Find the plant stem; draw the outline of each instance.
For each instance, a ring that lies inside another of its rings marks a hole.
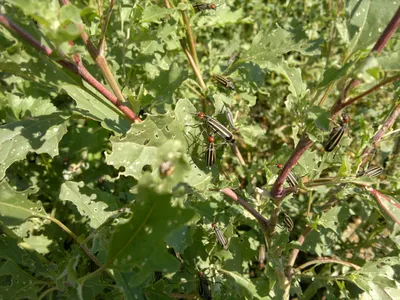
[[[276,200],[281,200],[288,195],[284,193],[283,185],[292,168],[296,165],[298,161],[305,152],[310,148],[313,143],[308,137],[307,135],[303,135],[300,139],[295,149],[283,168],[275,182],[271,190],[272,197]]]
[[[245,209],[251,214],[252,214],[259,223],[261,228],[264,233],[270,225],[270,221],[264,217],[248,203],[243,199],[238,196],[237,195],[237,194],[230,189],[226,188],[221,190],[222,193],[229,197],[244,208]]]
[[[230,144],[232,149],[232,150],[238,159],[241,165],[243,166],[247,165],[246,164],[236,144],[237,143],[232,143]]]
[[[93,87],[115,106],[125,115],[134,122],[136,121],[139,122],[141,121],[131,109],[127,106],[122,103],[119,103],[117,98],[104,86],[91,75],[86,69],[80,61],[79,64],[74,64],[64,59],[55,61],[65,68],[78,75],[90,85]],[[53,50],[41,44],[38,40],[34,39],[31,35],[18,25],[2,14],[0,14],[0,24],[2,25],[11,32],[15,33],[19,37],[29,44],[34,48],[49,57],[53,54]]]
[[[296,248],[297,249],[293,249],[288,259],[288,262],[286,268],[286,277],[284,295],[284,299],[289,299],[291,282],[294,272],[293,274],[292,268],[293,270],[294,263],[300,251],[300,249]],[[298,246],[302,246],[305,240],[308,235],[312,230],[312,228],[307,225],[306,225],[302,233],[298,239]]]
[[[204,82],[201,74],[198,68],[197,67],[195,62],[193,58],[183,42],[184,41],[181,41],[181,45],[183,50],[186,55],[189,62],[196,76],[200,86],[203,91],[207,90],[206,89],[206,86]]]
[[[392,205],[396,207],[396,211],[400,209],[400,204],[396,203],[398,202],[393,201],[387,196],[374,189],[371,187],[365,187],[366,190],[372,194],[378,203],[381,207],[391,218],[391,219],[399,225],[400,225],[400,219],[396,218],[396,217],[387,207],[387,205],[384,205],[382,201],[382,199],[388,202]]]
[[[44,298],[47,294],[57,290],[59,289],[57,287],[53,287],[51,288],[50,288],[46,290],[41,294],[39,295],[38,300],[40,300]]]
[[[112,11],[113,8],[115,3],[115,0],[110,0],[109,8],[102,27],[102,35],[101,39],[99,43],[99,53],[102,57],[104,55],[105,45],[105,41],[107,26],[108,26]]]
[[[396,119],[399,117],[400,113],[400,103],[396,105],[396,106],[382,124],[381,128],[378,130],[372,139],[372,146],[367,146],[363,151],[361,155],[362,162],[360,166],[364,166],[368,159],[368,156],[372,153],[375,148],[377,143],[379,142],[382,137],[393,125]]]
[[[196,42],[192,31],[188,17],[186,13],[186,11],[182,11],[182,15],[184,22],[186,26],[187,38],[191,54],[198,69],[200,72],[200,69],[197,54],[195,47]],[[183,0],[181,0],[181,3],[185,3],[185,1]]]
[[[369,94],[370,94],[378,89],[383,86],[399,79],[400,79],[400,74],[398,74],[394,76],[386,79],[379,83],[373,87],[357,96],[339,104],[335,106],[331,112],[332,117],[336,116],[339,111],[352,104],[358,100]]]
[[[317,264],[319,265],[320,264],[335,263],[347,266],[353,268],[357,270],[361,267],[352,263],[336,259],[324,257],[322,257],[317,259],[309,261],[303,264],[296,268],[296,271],[299,271],[311,265]]]
[[[400,25],[400,7],[399,7],[381,35],[375,44],[371,52],[371,53],[375,52],[380,54],[386,45],[389,40],[393,35],[396,31]],[[357,79],[352,79],[347,85],[344,89],[343,92],[331,110],[331,117],[335,117],[341,110],[336,107],[339,107],[346,98],[349,91],[353,88],[361,83],[361,81]],[[365,60],[365,62],[368,62],[368,56]]]
[[[83,41],[89,53],[99,68],[117,98],[116,104],[117,106],[122,105],[126,101],[112,73],[104,56],[103,55],[102,51],[98,50],[90,40],[86,32],[83,31],[81,34],[81,38]],[[129,109],[133,113],[130,117],[132,121],[137,122],[141,122],[141,118],[137,117],[135,113]],[[74,55],[77,64],[84,68],[83,64],[81,60],[78,55]],[[69,0],[62,0],[62,3],[65,5],[69,4]],[[110,5],[110,9],[109,13],[111,13],[112,8]]]
[[[347,276],[341,276],[343,275],[337,276],[322,276],[306,275],[300,274],[302,275],[298,275],[302,278],[308,278],[316,280],[324,280],[328,281],[335,280],[340,280],[354,282]]]

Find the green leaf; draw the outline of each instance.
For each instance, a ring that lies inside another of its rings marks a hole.
[[[271,299],[268,297],[261,297],[257,292],[257,290],[253,283],[246,279],[242,276],[236,272],[232,272],[225,270],[222,269],[218,271],[232,278],[236,283],[243,291],[244,295],[249,298],[254,299],[266,299],[264,300]]]
[[[9,260],[11,260],[18,264],[24,264],[26,263],[26,259],[28,255],[18,244],[16,239],[13,239],[5,236],[1,236],[3,237],[0,237],[0,257]]]
[[[398,8],[398,4],[396,1],[388,0],[377,1],[375,0],[367,0],[363,1],[351,0],[346,3],[346,12],[348,13],[349,17],[347,28],[350,39],[350,44],[348,47],[349,56],[360,50],[364,50],[368,47],[375,43],[384,30]]]
[[[384,298],[379,297],[378,299],[392,299],[384,292],[388,288],[397,288],[397,283],[395,279],[395,270],[391,267],[400,265],[400,257],[387,257],[374,261],[370,261],[366,263],[363,267],[356,271],[352,272],[352,276],[353,282],[370,295],[371,297],[375,297],[384,295]]]
[[[32,202],[27,199],[28,191],[21,191],[23,192],[15,191],[7,182],[3,181],[0,184],[0,219],[4,224],[8,226],[13,225],[19,225],[24,222],[28,218],[38,216],[38,215],[46,217],[47,216],[43,207],[40,201],[36,202]]]
[[[325,131],[328,131],[330,123],[329,118],[330,115],[329,112],[322,108],[318,106],[313,106],[309,108],[308,119],[313,120],[316,127]]]
[[[127,176],[132,176],[138,180],[142,177],[146,168],[154,175],[158,174],[162,163],[167,161],[171,161],[179,172],[173,172],[173,176],[161,181],[161,185],[166,184],[165,188],[171,187],[171,185],[181,180],[180,176],[184,175],[183,181],[198,189],[204,189],[209,184],[211,177],[204,172],[188,158],[182,157],[182,153],[189,152],[190,155],[199,156],[205,152],[197,143],[196,137],[200,136],[200,130],[199,126],[192,126],[200,123],[191,114],[196,110],[188,100],[181,100],[176,104],[175,114],[168,113],[163,115],[152,115],[147,117],[142,123],[137,124],[133,124],[131,129],[124,138],[116,137],[111,138],[112,148],[111,154],[106,154],[106,162],[116,168],[126,168],[119,174]],[[185,166],[190,165],[190,170]],[[159,185],[158,188],[164,188]],[[166,144],[169,139],[170,143]]]
[[[256,147],[260,139],[265,138],[265,133],[266,135],[265,129],[264,129],[259,126],[254,125],[252,126],[245,126],[241,128],[240,129],[240,133],[244,140],[246,144],[252,146],[252,147]]]
[[[241,58],[241,60],[250,61],[259,64],[262,68],[270,66],[271,63],[278,65],[280,63],[282,55],[290,51],[297,51],[304,55],[314,55],[318,54],[318,51],[314,49],[316,45],[309,43],[306,39],[298,41],[295,35],[277,26],[277,29],[268,32],[264,31],[260,31],[253,39],[250,49],[245,52]]]
[[[341,68],[335,67],[331,67],[329,68],[324,71],[322,80],[318,83],[318,88],[323,88],[327,86],[332,83],[341,79],[348,74],[348,73],[350,69],[354,64],[354,62],[349,62],[340,67]]]
[[[10,238],[3,235],[0,239],[0,257],[26,267],[25,270],[29,270],[31,272],[35,272],[36,275],[40,274],[47,277],[50,272],[49,268],[45,265],[43,265],[43,261],[41,255],[29,248],[29,250],[25,250],[21,247],[26,246],[26,242],[23,242],[19,239]],[[4,225],[2,229],[4,233]],[[30,243],[29,246],[33,246]],[[38,247],[42,247],[39,244]]]
[[[24,238],[24,241],[30,245],[36,251],[41,254],[46,254],[50,252],[49,246],[54,242],[46,236],[44,235],[31,235],[28,237]]]
[[[41,97],[37,98],[33,98],[32,96],[21,98],[14,94],[7,94],[7,101],[8,107],[12,110],[13,114],[14,120],[20,120],[26,118],[34,117],[38,117],[42,115],[49,115],[57,112],[57,108],[52,104],[50,100],[44,99]]]
[[[187,69],[183,69],[174,62],[169,69],[161,72],[146,88],[148,92],[147,96],[143,98],[142,102],[142,106],[146,106],[155,101],[155,105],[163,103],[172,103],[172,96],[175,91],[179,88],[184,80],[187,79],[188,75]]]
[[[117,112],[115,107],[96,92],[91,89],[87,91],[78,86],[74,85],[69,85],[65,84],[67,85],[63,85],[63,89],[76,101],[77,105],[75,109],[77,112],[84,116],[100,122],[103,128],[119,133],[125,133],[130,128],[130,124],[129,120],[122,118],[121,113]]]
[[[191,210],[185,209],[180,204],[175,201],[171,201],[171,195],[165,194],[159,194],[154,191],[149,184],[152,182],[151,175],[144,177],[139,187],[138,193],[136,201],[131,207],[132,213],[132,217],[127,223],[117,226],[112,236],[106,263],[113,269],[129,269],[133,267],[141,268],[135,276],[134,284],[137,285],[144,281],[153,271],[171,272],[176,271],[179,266],[179,260],[170,254],[165,246],[166,238],[169,233],[179,227],[186,224],[193,218],[194,214]]]
[[[283,75],[286,80],[289,84],[288,88],[291,93],[295,99],[299,99],[304,95],[307,90],[307,85],[303,82],[301,74],[301,69],[299,68],[293,68],[289,67],[287,63],[285,61],[284,63],[275,65],[272,64],[270,67],[271,69],[279,74]]]
[[[59,113],[54,113],[50,115],[45,115],[25,120],[17,121],[0,126],[0,179],[4,178],[7,168],[16,161],[24,159],[29,152],[34,152],[38,154],[46,153],[53,157],[58,155],[58,143],[66,132],[67,131],[65,123],[67,118],[63,115]]]
[[[184,141],[185,140],[174,115],[168,113],[163,115],[148,116],[142,123],[136,124],[132,124],[131,128],[124,137],[115,137],[111,138],[112,148],[111,154],[106,154],[106,159],[107,163],[112,165],[116,168],[124,167],[125,171],[121,172],[122,175],[134,177],[139,180],[143,175],[142,169],[146,166],[150,166],[153,172],[158,172],[158,167],[161,162],[158,154],[163,144],[168,140]],[[179,148],[178,153],[181,147],[185,147],[183,143]],[[168,149],[172,152],[175,152],[175,149]]]
[[[89,220],[89,225],[94,229],[95,229],[102,225],[109,217],[113,215],[118,207],[116,203],[109,200],[112,199],[107,199],[102,196],[100,191],[96,191],[85,186],[84,182],[76,182],[68,181],[62,184],[60,194],[60,200],[72,202],[76,207],[81,215],[87,217]]]
[[[1,296],[5,298],[12,299],[17,299],[30,298],[38,293],[41,289],[43,284],[34,277],[20,268],[15,262],[8,260],[0,265],[0,278],[7,279],[7,282],[2,284],[2,289]]]
[[[319,225],[320,225],[326,228],[330,228],[332,230],[337,234],[339,234],[340,230],[339,228],[341,224],[340,225],[339,218],[339,214],[342,209],[342,207],[333,207],[327,212],[322,214],[321,218],[319,220]]]
[[[400,71],[400,51],[396,51],[398,52],[390,53],[386,53],[381,56],[379,56],[376,58],[382,70],[387,71]]]
[[[183,253],[186,248],[193,243],[193,237],[192,239],[193,231],[193,227],[185,225],[185,226],[180,227],[170,232],[170,234],[166,237],[166,241],[168,245],[169,245],[176,250],[175,251],[179,253]]]
[[[165,17],[169,14],[172,14],[175,10],[170,8],[165,8],[153,5],[146,7],[143,12],[142,20],[140,21],[150,23],[154,22],[158,24],[160,19]]]
[[[210,27],[223,27],[234,24],[242,24],[251,23],[251,17],[246,17],[242,8],[232,11],[230,7],[224,5],[219,7],[218,7],[216,11],[212,12],[208,15],[202,14],[196,14],[192,21],[196,24],[198,28],[203,29]]]
[[[41,26],[41,30],[44,31],[48,38],[58,45],[68,41],[73,40],[78,37],[83,30],[83,25],[80,18],[80,9],[71,4],[60,7],[59,2],[52,0],[48,0],[42,5],[37,5],[37,1],[31,0],[24,1],[18,0],[7,0],[8,2],[17,6],[27,14],[36,20]]]

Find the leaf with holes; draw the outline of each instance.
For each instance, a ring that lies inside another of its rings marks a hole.
[[[14,262],[9,260],[3,263],[0,267],[0,277],[2,280],[1,297],[4,299],[30,299],[34,295],[40,291],[42,287],[46,283],[38,280],[22,269]]]
[[[185,164],[189,164],[189,171],[181,182],[185,182],[198,189],[203,189],[207,187],[211,180],[211,176],[209,176],[207,171],[202,170],[206,168],[204,158],[204,144],[199,123],[193,115],[195,109],[189,101],[185,100],[181,100],[177,103],[174,115],[171,113],[160,115],[149,115],[143,123],[133,124],[126,136],[122,137],[115,137],[111,138],[112,148],[112,152],[106,155],[106,160],[108,164],[112,165],[116,168],[124,168],[120,175],[131,176],[139,180],[143,175],[146,169],[155,175],[159,172],[160,164],[167,159],[168,156],[175,157],[180,157],[184,152],[199,160],[200,168],[188,157],[183,159],[187,161]],[[172,142],[169,144],[164,144],[168,141]]]
[[[4,181],[0,183],[0,219],[6,226],[20,225],[25,222],[27,218],[38,216],[46,217],[47,215],[40,201],[34,202],[27,199],[28,192],[26,191],[19,192],[14,190],[7,182]]]
[[[90,226],[95,229],[104,223],[115,211],[118,207],[117,203],[101,196],[101,193],[89,188],[85,186],[83,182],[76,182],[68,181],[62,184],[60,194],[60,200],[72,202],[77,208],[80,214],[88,218]]]
[[[41,116],[34,118],[13,122],[0,126],[0,179],[4,178],[7,168],[14,162],[24,159],[29,152],[34,152],[38,154],[46,153],[53,157],[58,155],[58,145],[62,137],[67,131],[65,123],[67,118],[59,113],[53,113],[53,114]]]

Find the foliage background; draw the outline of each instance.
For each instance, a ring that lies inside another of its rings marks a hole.
[[[198,293],[197,271],[206,273],[214,299],[282,299],[291,296],[303,299],[395,299],[399,296],[399,183],[400,143],[395,131],[376,145],[376,154],[369,156],[368,164],[385,166],[384,175],[377,178],[356,178],[363,152],[388,116],[399,110],[399,81],[393,80],[345,108],[352,121],[337,153],[328,154],[322,149],[330,128],[331,109],[351,78],[362,82],[347,93],[348,98],[357,96],[389,78],[398,79],[400,66],[398,33],[393,36],[379,55],[370,51],[399,7],[397,1],[219,1],[215,11],[195,13],[189,2],[170,1],[171,8],[165,8],[163,1],[116,1],[105,34],[105,60],[124,97],[126,105],[144,120],[135,123],[78,73],[73,71],[63,61],[78,66],[77,56],[91,74],[111,91],[100,62],[96,65],[80,36],[85,31],[96,48],[101,39],[103,26],[110,2],[78,1],[62,6],[58,1],[8,0],[1,3],[0,48],[1,119],[0,136],[0,282],[3,298],[160,299],[195,297]],[[234,134],[246,164],[242,166],[229,147],[218,145],[217,162],[211,169],[204,164],[206,140],[193,113],[201,110],[214,115],[225,125],[224,105],[233,111],[239,131]],[[305,132],[313,144],[299,159],[292,172],[300,179],[300,191],[289,191],[283,201],[270,192],[279,174],[276,163],[286,163]],[[205,86],[198,82],[183,50],[190,43],[182,12],[186,12],[197,43],[198,66]],[[277,218],[279,226],[260,227],[253,214],[227,196],[227,187],[234,191],[267,219]],[[231,92],[215,85],[210,74],[228,74],[238,88]],[[218,244],[211,225],[215,221],[229,241],[229,249],[225,250]],[[46,54],[25,42],[28,35],[54,51]],[[7,29],[4,15],[28,32],[25,36]],[[286,212],[296,224],[292,231],[285,230],[281,211]],[[268,247],[265,268],[258,260],[258,250],[266,242]],[[164,162],[171,162],[174,167],[172,174],[165,176],[159,169]],[[241,54],[230,66],[229,59],[236,50]]]

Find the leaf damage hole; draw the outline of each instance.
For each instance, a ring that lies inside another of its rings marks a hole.
[[[147,145],[150,141],[150,139],[146,139],[143,143],[143,145]]]
[[[168,125],[166,125],[165,128],[165,129],[168,133],[170,131]]]
[[[153,172],[153,167],[150,165],[144,165],[142,169],[142,172],[151,172],[149,173]]]

